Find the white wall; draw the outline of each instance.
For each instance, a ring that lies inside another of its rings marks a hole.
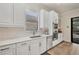
[[[75,10],[71,10],[67,12],[62,13],[61,16],[61,28],[63,32],[63,39],[66,41],[71,42],[71,19],[72,17],[76,17],[79,16],[79,9],[73,9]]]

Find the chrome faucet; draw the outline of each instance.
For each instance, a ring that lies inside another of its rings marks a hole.
[[[35,28],[33,31],[33,35],[35,35],[37,31]]]

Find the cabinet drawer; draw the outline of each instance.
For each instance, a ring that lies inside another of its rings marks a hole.
[[[15,53],[15,44],[11,44],[13,45],[1,46],[0,49],[0,54],[3,55],[14,55]]]
[[[25,41],[17,43],[17,46],[23,46],[28,44],[28,41]]]
[[[29,55],[29,43],[30,42],[27,41],[23,42],[17,43],[17,55]]]

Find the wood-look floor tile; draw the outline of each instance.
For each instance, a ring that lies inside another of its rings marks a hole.
[[[48,53],[52,55],[79,55],[79,45],[77,44],[67,42],[63,42],[61,43],[55,47],[51,49],[46,53]]]

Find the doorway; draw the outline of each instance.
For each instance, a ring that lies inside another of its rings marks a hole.
[[[72,18],[71,19],[71,41],[72,43],[76,43],[79,44],[79,17],[74,17]]]

